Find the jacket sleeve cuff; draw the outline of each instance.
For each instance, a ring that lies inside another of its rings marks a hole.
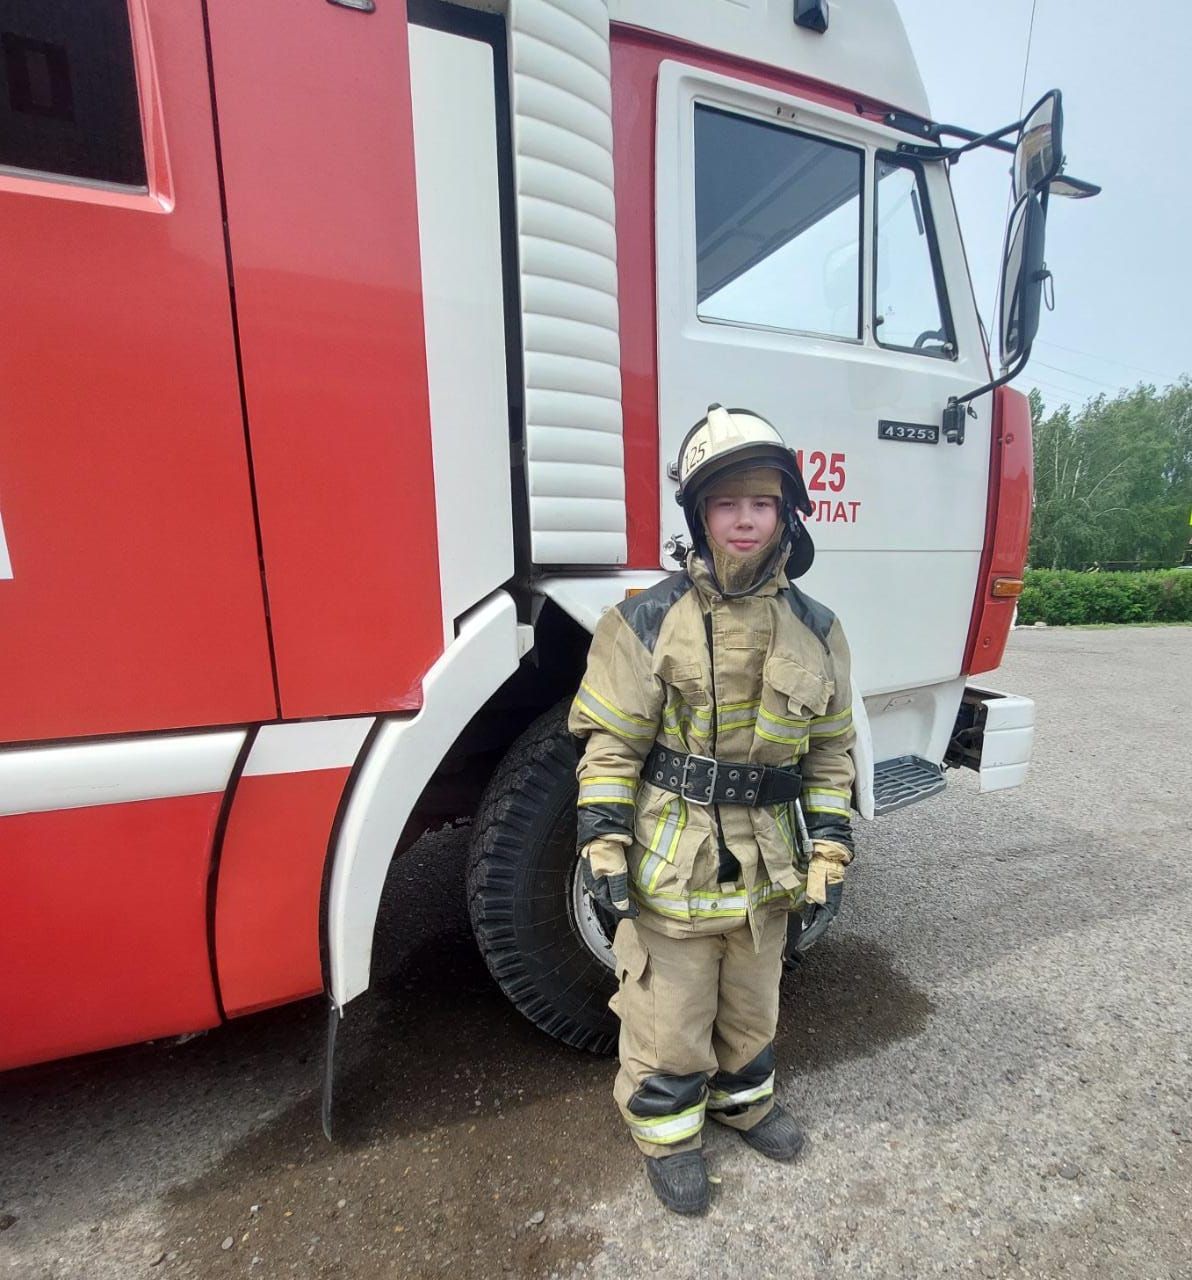
[[[633,842],[633,810],[618,806],[586,805],[578,810],[577,835],[577,851],[582,852],[586,845],[596,839],[609,838],[626,845]]]
[[[809,835],[815,843],[826,842],[836,843],[848,850],[852,854],[855,850],[851,822],[848,817],[834,814],[807,812],[805,818]]]
[[[853,848],[833,839],[813,838],[814,854],[817,858],[843,866],[847,866],[853,860],[854,854]]]

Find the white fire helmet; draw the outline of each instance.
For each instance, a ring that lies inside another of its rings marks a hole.
[[[679,486],[676,499],[683,508],[688,529],[697,550],[705,544],[705,533],[700,507],[712,481],[743,470],[765,467],[776,469],[781,474],[783,494],[782,517],[787,528],[791,554],[785,571],[792,580],[806,572],[814,556],[814,546],[800,516],[810,515],[813,510],[794,452],[786,445],[777,429],[767,420],[749,409],[727,409],[712,403],[706,416],[693,426],[680,445],[676,469]]]

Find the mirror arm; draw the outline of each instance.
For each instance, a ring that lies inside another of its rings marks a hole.
[[[1013,154],[1017,144],[1006,140],[1008,135],[1019,130],[1024,121],[1018,121],[987,134],[981,134],[963,127],[935,123],[897,112],[888,112],[883,121],[891,127],[931,138],[933,145],[922,143],[898,143],[897,151],[923,159],[953,159],[968,151],[983,146]],[[964,139],[964,145],[950,148],[939,143],[943,135]]]
[[[1017,377],[1025,367],[1030,357],[1033,344],[1027,347],[1010,370],[993,380],[959,397],[955,396],[949,397],[943,416],[942,427],[944,435],[948,442],[963,445],[965,438],[965,416],[976,416],[975,410],[970,407],[971,401],[996,389]]]

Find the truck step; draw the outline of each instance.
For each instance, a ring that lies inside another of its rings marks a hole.
[[[942,768],[920,757],[908,755],[879,762],[874,766],[874,815],[881,815],[917,802],[945,790],[946,780]]]

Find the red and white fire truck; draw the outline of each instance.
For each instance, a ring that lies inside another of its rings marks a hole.
[[[940,790],[946,761],[976,766],[985,789],[1018,784],[1031,753],[1032,703],[972,683],[1000,663],[1025,553],[1032,494],[1027,402],[1003,384],[1026,360],[1045,280],[1041,241],[1048,196],[1096,190],[1061,175],[1059,95],[1048,95],[1027,119],[988,137],[933,121],[899,16],[887,0],[92,0],[7,0],[0,13],[0,259],[6,319],[0,344],[0,853],[0,1068],[205,1029],[255,1010],[326,992],[335,1018],[367,987],[380,892],[395,852],[445,816],[476,813],[468,890],[477,940],[497,981],[526,1016],[569,1043],[600,1049],[612,1041],[606,930],[575,885],[573,752],[559,710],[575,686],[600,612],[671,570],[682,518],[667,467],[685,430],[716,400],[749,406],[777,423],[799,455],[813,499],[817,559],[805,585],[842,617],[854,648],[857,810],[867,818]],[[957,155],[980,144],[1014,153],[1014,192],[999,323],[1001,375],[995,379],[966,268],[948,177]]]

